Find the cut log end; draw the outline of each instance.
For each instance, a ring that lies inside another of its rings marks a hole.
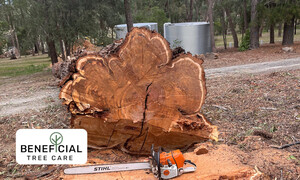
[[[181,50],[174,56],[167,41],[159,34],[143,28],[133,28],[122,44],[114,48],[115,50],[106,55],[95,53],[90,53],[78,58],[76,62],[76,70],[71,79],[65,83],[61,90],[60,97],[68,107],[73,115],[72,120],[74,127],[86,129],[89,135],[89,145],[103,147],[110,147],[116,144],[123,144],[130,152],[141,152],[150,150],[151,144],[168,148],[182,147],[190,144],[209,139],[217,140],[218,135],[217,127],[212,125],[203,115],[198,114],[204,102],[206,94],[205,77],[202,65],[203,61],[189,54],[185,54]]]

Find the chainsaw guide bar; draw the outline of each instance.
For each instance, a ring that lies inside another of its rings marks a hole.
[[[189,160],[185,160],[182,153],[179,149],[168,152],[162,151],[160,147],[157,152],[154,151],[154,147],[152,144],[151,153],[151,157],[149,158],[150,162],[134,162],[130,163],[112,164],[107,164],[87,166],[68,168],[64,170],[64,174],[87,174],[102,173],[117,172],[126,171],[141,170],[145,170],[149,169],[158,179],[170,179],[179,176],[184,173],[193,172],[196,170],[196,165]]]
[[[151,169],[150,163],[148,162],[136,162],[132,163],[114,164],[107,164],[88,166],[83,166],[68,168],[64,170],[64,173],[67,174],[88,174],[101,173],[116,172],[125,171],[140,170],[144,170]]]

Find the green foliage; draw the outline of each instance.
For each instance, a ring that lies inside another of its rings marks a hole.
[[[7,37],[5,36],[5,32],[9,31],[8,30],[8,24],[4,21],[0,21],[0,55],[3,54],[3,48],[5,48],[7,43]]]
[[[242,41],[239,48],[239,51],[245,51],[249,49],[250,45],[250,32],[248,29],[247,32],[246,31],[244,38],[243,36]]]
[[[214,22],[215,34],[220,35],[222,34],[222,26],[220,20],[215,20]]]
[[[156,6],[151,8],[146,7],[142,10],[137,13],[134,18],[135,20],[135,22],[143,23],[144,22],[157,22],[158,24],[158,31],[161,33],[163,33],[163,24],[167,22],[170,22],[170,19],[166,17],[166,14],[163,9],[160,8]]]
[[[181,41],[177,39],[173,41],[172,49],[173,47],[173,49],[181,46],[181,42],[183,41]]]

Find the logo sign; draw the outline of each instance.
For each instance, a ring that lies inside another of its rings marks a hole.
[[[82,129],[19,129],[16,134],[16,161],[20,164],[85,164],[87,160],[87,134],[86,130]]]

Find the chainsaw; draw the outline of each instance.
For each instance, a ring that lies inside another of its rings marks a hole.
[[[113,164],[108,164],[88,166],[68,168],[64,170],[64,174],[84,174],[101,173],[116,172],[125,171],[140,170],[144,170],[148,169],[159,179],[168,179],[173,178],[179,176],[184,173],[193,172],[196,170],[196,165],[189,160],[185,160],[182,153],[179,149],[168,152],[162,151],[160,147],[158,151],[154,151],[154,147],[152,144],[151,151],[151,157],[149,158],[149,162],[135,162],[131,163]]]

